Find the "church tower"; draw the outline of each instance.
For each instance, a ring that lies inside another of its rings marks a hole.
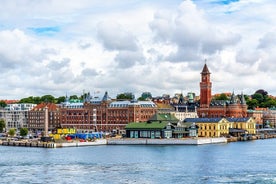
[[[212,83],[210,81],[210,73],[208,68],[206,64],[206,62],[201,73],[200,91],[200,107],[203,108],[209,108],[211,100],[211,91]]]

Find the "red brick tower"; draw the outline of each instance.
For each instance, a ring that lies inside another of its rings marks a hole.
[[[206,64],[206,62],[201,73],[200,91],[200,108],[209,108],[211,100],[211,91],[212,83],[210,81],[210,73],[208,68]]]

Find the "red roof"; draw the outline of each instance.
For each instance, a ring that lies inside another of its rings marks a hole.
[[[20,101],[18,100],[0,100],[0,101],[4,101],[6,104],[10,104],[17,103]]]
[[[52,103],[41,103],[39,104],[32,109],[32,111],[39,111],[44,110],[47,105],[49,111],[57,111],[58,110],[58,106],[56,104]]]

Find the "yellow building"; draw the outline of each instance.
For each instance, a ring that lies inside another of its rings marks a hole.
[[[246,117],[248,118],[227,118],[227,120],[231,123],[231,127],[229,127],[233,129],[244,130],[245,132],[245,134],[256,134],[256,121],[255,119],[251,117]]]
[[[186,122],[195,122],[198,127],[198,136],[201,137],[220,137],[225,136],[229,134],[229,129],[231,125],[231,124],[227,119],[223,118],[187,118],[183,121]]]
[[[230,135],[235,136],[240,136],[243,134],[256,134],[256,122],[254,118],[248,117],[246,118],[187,118],[183,121],[186,122],[195,122],[198,127],[198,136],[201,137],[218,137]]]

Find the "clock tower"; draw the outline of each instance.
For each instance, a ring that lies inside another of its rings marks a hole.
[[[200,107],[203,108],[209,108],[211,100],[211,91],[212,83],[210,81],[210,73],[208,68],[206,64],[206,62],[201,73],[200,91]]]

